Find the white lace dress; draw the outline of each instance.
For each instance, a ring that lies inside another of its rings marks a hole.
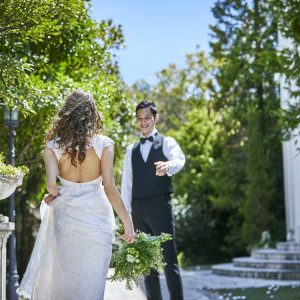
[[[60,178],[59,194],[57,198],[52,201],[50,207],[42,202],[41,209],[44,213],[33,251],[25,274],[18,290],[18,294],[30,299],[37,300],[96,300],[103,299],[107,273],[111,258],[114,233],[116,226],[113,211],[104,191],[102,183],[102,176],[92,181],[85,183],[75,183]],[[103,148],[115,143],[106,136],[99,136],[90,140],[100,160]],[[46,145],[53,149],[58,161],[64,150],[57,148],[57,144],[52,140]]]

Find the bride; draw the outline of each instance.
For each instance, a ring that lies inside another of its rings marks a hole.
[[[114,143],[111,139],[101,134],[101,119],[93,98],[89,93],[78,90],[69,96],[61,109],[45,139],[46,145],[44,156],[46,170],[48,195],[43,199],[41,208],[46,207],[34,248],[25,274],[18,290],[18,294],[34,300],[73,300],[77,299],[96,300],[103,299],[107,273],[112,253],[112,243],[114,238],[115,222],[112,208],[116,211],[124,225],[125,233],[121,236],[127,243],[134,243],[134,231],[132,221],[125,208],[119,193],[115,185],[113,173]],[[60,181],[60,187],[56,183],[56,176]]]

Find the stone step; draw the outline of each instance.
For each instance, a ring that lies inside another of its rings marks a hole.
[[[238,257],[240,258],[235,258],[233,259],[233,263],[235,267],[255,268],[266,269],[274,269],[279,270],[277,269],[294,270],[299,270],[300,272],[300,260],[281,260],[261,259],[256,259],[252,257]]]
[[[232,263],[228,263],[226,264],[221,264],[212,266],[212,271],[214,274],[228,276],[232,276],[248,278],[257,278],[277,280],[300,280],[300,271],[294,270],[288,270],[266,269],[253,268],[235,267]]]
[[[256,249],[251,253],[251,257],[255,258],[256,259],[261,259],[280,260],[300,260],[300,252],[294,251],[288,251],[273,249]]]
[[[300,253],[300,243],[292,242],[280,242],[276,244],[276,248],[279,250],[284,251],[292,251],[294,252],[299,251]]]

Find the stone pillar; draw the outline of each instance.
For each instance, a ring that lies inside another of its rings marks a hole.
[[[4,216],[0,213],[0,249],[1,253],[0,260],[0,264],[1,268],[0,277],[1,282],[0,283],[0,300],[6,300],[6,246],[7,240],[9,236],[15,228],[15,224],[10,222],[8,222],[8,217]]]
[[[300,154],[298,149],[300,145],[299,129],[297,129],[290,140],[283,142],[284,187],[285,193],[286,228],[286,238],[288,242],[300,242]],[[286,78],[283,74],[280,79],[280,90],[281,106],[284,110],[288,108],[288,103],[293,104],[300,100],[298,99],[290,97],[290,95],[286,81]],[[290,48],[295,47],[290,39],[284,38],[279,32],[279,50],[286,48]],[[298,89],[293,81],[290,87],[293,90]]]

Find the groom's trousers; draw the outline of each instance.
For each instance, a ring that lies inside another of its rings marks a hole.
[[[182,284],[178,264],[175,243],[175,227],[174,218],[172,210],[172,205],[171,196],[168,194],[163,194],[152,197],[146,198],[132,198],[132,218],[135,230],[139,230],[152,235],[159,235],[163,232],[171,234],[174,239],[162,243],[163,253],[166,264],[164,269],[171,300],[183,300],[183,295]],[[161,300],[162,298],[160,286],[159,275],[158,270],[152,270],[150,274],[145,277],[145,283],[147,294],[147,300]]]

